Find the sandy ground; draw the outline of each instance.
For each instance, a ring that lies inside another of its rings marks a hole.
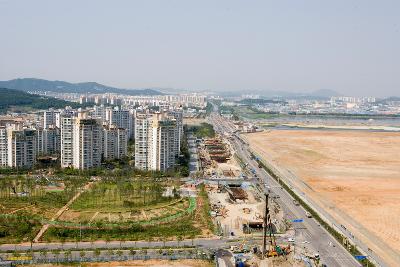
[[[119,266],[130,267],[136,266],[137,267],[146,267],[150,266],[159,267],[165,267],[169,266],[180,267],[202,267],[215,266],[208,261],[200,260],[195,260],[187,259],[185,260],[176,260],[172,261],[166,260],[149,260],[145,261],[141,260],[130,261],[118,262],[110,262],[88,263],[82,263],[81,267],[82,266],[89,267],[98,267],[102,266],[115,267]],[[46,264],[39,265],[28,265],[30,266],[41,267],[45,267],[58,266],[60,265]],[[76,265],[69,265],[72,266],[78,266]],[[70,266],[68,265],[63,265],[64,266]]]
[[[397,261],[400,256],[400,133],[390,132],[302,130],[273,130],[271,131],[245,135],[253,149],[261,154],[264,159],[288,173],[292,173],[292,180],[304,192],[316,202],[321,205],[341,223],[349,228],[356,237],[360,234],[360,238],[373,250]],[[293,177],[300,177],[300,181]]]
[[[184,118],[183,121],[184,124],[192,126],[199,125],[201,125],[201,123],[205,123],[207,122],[206,119],[202,118]]]
[[[248,193],[249,200],[247,200],[245,204],[244,202],[238,203],[231,203],[228,201],[229,197],[228,193],[209,192],[210,203],[215,204],[219,203],[225,207],[227,211],[226,217],[219,216],[216,218],[221,224],[222,229],[228,233],[234,232],[235,236],[243,236],[242,228],[242,224],[249,222],[256,221],[262,221],[262,217],[264,204],[258,201],[254,198],[253,193],[248,190],[245,191]],[[244,213],[244,208],[250,209],[248,213]]]

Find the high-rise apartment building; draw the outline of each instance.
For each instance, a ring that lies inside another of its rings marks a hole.
[[[118,107],[112,108],[108,107],[110,108],[106,108],[106,119],[109,123],[111,125],[115,125],[119,128],[121,128],[126,129],[128,133],[128,137],[131,138],[133,137],[132,128],[132,115],[130,111],[128,110],[122,110]]]
[[[8,166],[14,168],[31,168],[35,165],[36,161],[37,150],[36,139],[36,130],[32,129],[14,130],[12,129],[7,132],[8,139],[7,141],[8,145],[7,149],[8,157]]]
[[[8,139],[7,130],[6,126],[0,126],[0,167],[4,167],[8,166]]]
[[[175,145],[175,156],[178,157],[181,149],[181,145],[183,134],[183,111],[182,109],[178,109],[176,110],[171,110],[169,111],[169,115],[173,116],[175,118],[176,122],[176,126],[175,130],[176,130],[174,143]]]
[[[100,166],[102,157],[102,127],[100,121],[82,116],[76,119],[73,125],[73,167],[77,169],[86,169]]]
[[[135,167],[144,170],[156,170],[165,171],[174,167],[177,154],[176,140],[178,132],[177,127],[177,123],[175,118],[164,113],[148,114],[150,113],[139,113],[136,115],[135,128]]]
[[[127,130],[122,128],[118,128],[114,125],[109,126],[107,124],[103,129],[103,155],[104,159],[110,160],[115,159],[120,159],[127,156],[127,152],[128,140]]]
[[[153,117],[151,130],[149,136],[149,145],[150,147],[148,157],[150,170],[156,170],[165,171],[174,167],[176,159],[176,142],[175,138],[177,133],[177,129],[176,120],[173,118],[164,116],[165,114],[156,113]]]
[[[61,144],[61,167],[63,168],[72,167],[73,165],[73,127],[75,119],[75,117],[71,114],[62,114],[60,118],[61,132],[60,142]]]
[[[49,109],[49,110],[43,112],[43,127],[44,129],[48,128],[52,125],[55,126],[60,127],[60,112],[58,111],[54,111],[53,109]]]
[[[106,122],[106,107],[103,106],[105,105],[95,105],[91,113],[91,117],[97,119],[98,119],[104,122],[105,120]]]
[[[149,133],[152,123],[153,115],[148,113],[137,113],[135,120],[135,167],[142,170],[148,170],[149,168],[148,160],[149,140]]]
[[[40,155],[49,155],[58,153],[61,149],[60,137],[60,129],[54,125],[49,125],[49,127],[44,129],[42,128],[38,128],[37,131],[37,154]]]

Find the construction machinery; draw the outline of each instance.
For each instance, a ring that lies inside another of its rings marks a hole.
[[[265,194],[266,200],[264,223],[263,250],[265,256],[267,257],[271,257],[284,256],[289,254],[291,250],[291,249],[290,245],[286,246],[280,246],[276,244],[276,240],[272,222],[271,219],[268,206],[268,194]],[[268,231],[269,233],[269,247],[267,251],[266,249],[266,235]]]

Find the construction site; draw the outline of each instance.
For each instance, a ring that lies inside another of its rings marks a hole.
[[[207,138],[200,142],[199,141],[198,150],[199,156],[204,175],[205,177],[212,178],[233,178],[238,177],[242,173],[241,168],[237,160],[234,156],[234,152],[229,142],[221,137],[218,135],[213,138]]]
[[[265,264],[279,266],[304,266],[304,260],[300,257],[295,257],[293,244],[290,237],[294,235],[293,225],[286,218],[281,208],[274,198],[266,196],[262,187],[257,181],[255,173],[244,164],[236,154],[229,139],[217,134],[217,137],[198,140],[198,151],[204,176],[203,182],[207,191],[210,204],[210,215],[217,228],[216,233],[222,237],[242,240],[239,244],[229,247],[235,259],[239,257],[241,261],[247,262],[248,266],[261,266]],[[318,262],[318,258],[304,246],[297,249],[297,253],[308,255],[307,260]]]
[[[241,185],[235,184],[221,184],[213,187],[209,187],[209,196],[211,208],[211,215],[215,220],[221,230],[221,234],[225,236],[235,236],[239,237],[252,236],[262,236],[264,214],[265,212],[265,204],[264,197],[253,186],[248,183],[242,183]],[[272,228],[274,233],[284,233],[286,230],[286,226],[283,219],[283,215],[277,204],[271,201],[269,204]]]

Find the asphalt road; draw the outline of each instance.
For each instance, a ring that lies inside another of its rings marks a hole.
[[[210,118],[210,122],[214,125],[214,129],[221,134],[227,134],[233,136],[231,141],[239,157],[247,163],[249,168],[255,170],[259,180],[259,184],[263,186],[265,192],[269,191],[270,196],[277,196],[275,200],[283,210],[285,215],[288,220],[299,219],[303,219],[303,222],[297,223],[293,223],[295,231],[295,247],[305,247],[319,254],[321,258],[321,262],[329,266],[361,266],[361,264],[332,237],[324,228],[319,225],[317,221],[312,218],[307,218],[304,209],[300,206],[295,205],[291,196],[286,191],[282,189],[278,182],[273,179],[264,169],[259,169],[256,161],[251,159],[247,146],[242,143],[236,135],[234,135],[235,128],[231,125],[223,118],[217,114],[213,113]]]
[[[74,251],[47,251],[46,253],[42,252],[33,252],[32,254],[22,253],[17,255],[13,253],[0,253],[0,259],[7,260],[18,261],[27,263],[40,262],[44,263],[49,262],[55,263],[68,262],[104,262],[115,261],[138,260],[161,259],[171,260],[197,258],[203,259],[212,257],[212,252],[207,250],[197,251],[194,249],[150,249],[142,250],[112,249],[109,249],[96,251],[90,250],[82,251],[78,250]],[[26,257],[30,255],[30,259]]]
[[[223,267],[223,266],[228,267],[234,267],[234,265],[231,260],[233,256],[231,252],[228,251],[223,249],[220,249],[216,251],[215,256],[217,260],[218,264],[218,266]]]
[[[78,249],[85,250],[98,248],[103,249],[135,248],[145,248],[173,247],[194,246],[202,248],[208,248],[212,249],[223,248],[228,248],[231,243],[235,243],[236,239],[192,239],[194,240],[172,241],[163,242],[161,241],[112,241],[108,242],[104,241],[86,242],[76,242],[54,243],[33,243],[32,245],[32,249],[37,251],[40,250],[59,250]],[[0,245],[0,251],[29,251],[31,247],[31,243],[22,243],[20,244],[6,244]]]

